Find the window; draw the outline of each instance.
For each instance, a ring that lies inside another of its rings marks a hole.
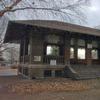
[[[74,45],[74,38],[71,38],[71,45]]]
[[[73,59],[74,57],[74,48],[71,47],[70,50],[70,58]]]
[[[85,46],[85,40],[81,39],[79,39],[78,42],[78,46]]]
[[[58,43],[60,40],[60,36],[54,35],[55,34],[51,35],[48,35],[45,37],[47,42],[50,43]]]
[[[94,49],[93,51],[92,49],[92,59],[98,59],[98,50]]]
[[[52,70],[44,70],[44,77],[51,77],[51,73],[52,75],[51,71]]]
[[[92,41],[92,45],[95,49],[96,47],[97,49],[98,45],[97,41]]]
[[[62,70],[56,70],[55,72],[55,76],[58,77],[62,77]]]
[[[84,48],[78,48],[78,59],[85,59],[85,52],[86,52]]]
[[[52,45],[48,45],[46,49],[46,55],[60,56],[59,55],[59,46]]]

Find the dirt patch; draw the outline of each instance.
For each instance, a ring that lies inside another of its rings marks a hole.
[[[100,79],[98,78],[99,79],[83,80],[75,81],[70,79],[64,78],[47,79],[31,80],[24,79],[20,76],[14,76],[10,77],[0,77],[0,87],[1,85],[0,92],[0,100],[100,100]],[[49,89],[46,87],[49,86]],[[57,88],[60,87],[62,88]]]
[[[53,80],[47,79],[49,80],[40,80],[28,81],[30,80],[26,81],[25,81],[13,84],[8,85],[9,90],[16,93],[23,94],[31,94],[35,93],[48,92],[60,92],[75,91],[82,91],[89,90],[90,88],[88,85],[78,81],[72,81],[61,79],[51,79]]]

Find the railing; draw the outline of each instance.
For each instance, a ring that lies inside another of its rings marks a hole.
[[[62,56],[44,56],[43,59],[43,63],[46,64],[51,64],[49,63],[53,60],[55,60],[57,65],[60,64],[64,64],[64,57]]]

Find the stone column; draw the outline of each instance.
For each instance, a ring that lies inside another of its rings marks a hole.
[[[75,63],[79,62],[78,61],[78,38],[76,36],[74,39],[74,55]]]
[[[30,34],[30,63],[33,64],[42,64],[43,62],[43,42],[44,42],[43,38],[43,34],[39,33],[38,34],[38,30],[36,33],[32,33],[34,32],[33,30]],[[40,57],[40,60],[38,61],[34,61],[34,57]]]
[[[64,55],[65,65],[70,65],[70,42],[71,38],[69,34],[68,34],[66,35],[65,36],[65,41],[63,42],[65,42]]]
[[[91,54],[92,46],[92,41],[90,40],[86,40],[86,44],[87,46],[86,51],[86,55],[87,65],[91,65],[92,63],[92,58]]]
[[[98,60],[100,60],[100,42],[98,40]],[[100,65],[100,62],[99,63]]]
[[[28,35],[25,40],[25,55],[28,55],[28,50],[29,40]]]
[[[22,62],[21,58],[23,55],[23,42],[24,41],[20,40],[20,57],[19,55],[20,64]]]
[[[25,51],[26,43],[26,39],[22,40],[24,41],[23,50],[23,65],[25,62]]]

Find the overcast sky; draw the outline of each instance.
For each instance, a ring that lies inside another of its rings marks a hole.
[[[88,11],[86,11],[87,19],[88,24],[87,23],[87,27],[88,25],[93,27],[100,25],[100,0],[91,0],[92,2],[91,1],[91,6],[88,10],[87,8]]]
[[[11,15],[11,19],[13,20],[16,19],[18,20],[29,19],[43,19],[47,20],[48,19],[53,20],[51,19],[58,20],[62,20],[62,16],[58,15],[55,17],[55,15],[50,14],[53,12],[48,12],[46,13],[40,10],[41,11],[36,10],[38,11],[32,11],[34,12],[31,11],[30,15],[29,13],[28,15],[29,11],[25,11],[27,10],[18,12],[16,10],[15,15],[18,15],[13,17]],[[83,25],[91,27],[95,27],[99,25],[100,25],[100,0],[91,0],[91,6],[87,9],[86,9],[85,13],[87,17],[87,23],[86,24],[84,23]],[[37,5],[36,6],[40,4],[38,3],[42,3],[38,0],[34,0],[34,3],[35,1]],[[51,4],[47,4],[47,6],[53,5],[51,2],[51,0],[49,0]],[[32,1],[30,0],[22,0],[26,2],[27,1]],[[41,4],[39,5],[46,6],[46,4],[44,5]],[[20,5],[18,6],[21,6],[21,2]],[[42,16],[44,17],[41,17]]]

